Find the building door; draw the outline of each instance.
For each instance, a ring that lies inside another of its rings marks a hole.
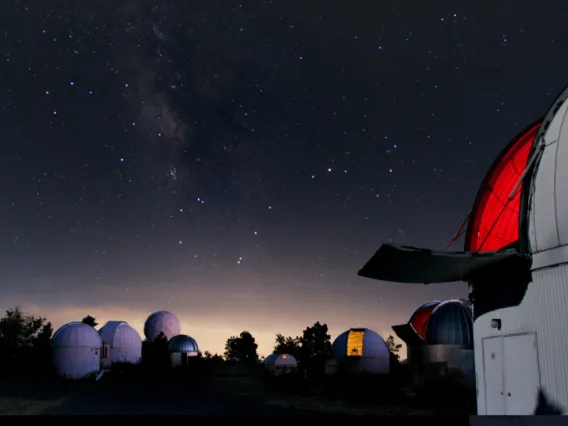
[[[486,415],[502,415],[506,414],[504,390],[503,369],[502,357],[503,355],[503,343],[501,337],[482,338],[483,364],[483,372],[485,392]]]
[[[503,351],[504,387],[507,410],[506,414],[511,415],[533,415],[536,406],[538,393],[540,385],[536,333],[527,333],[514,335],[504,336],[503,343]]]

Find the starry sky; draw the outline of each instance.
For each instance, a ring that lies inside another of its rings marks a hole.
[[[539,6],[534,2],[434,2],[426,7],[422,1],[260,1],[86,0],[74,2],[4,0],[0,17],[0,127],[1,131],[0,248],[0,310],[19,304],[28,312],[47,316],[56,327],[90,313],[100,321],[125,319],[141,332],[147,314],[165,308],[180,316],[183,332],[196,338],[202,350],[221,352],[228,337],[246,329],[256,336],[261,354],[269,354],[276,333],[295,335],[316,321],[328,323],[332,338],[349,327],[366,326],[386,336],[392,334],[391,325],[405,322],[415,307],[428,300],[467,296],[465,283],[419,286],[384,283],[355,276],[384,240],[443,250],[469,211],[479,185],[493,159],[518,132],[545,113],[553,99],[568,82],[568,13],[559,1]]]

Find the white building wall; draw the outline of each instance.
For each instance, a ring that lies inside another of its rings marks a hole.
[[[520,306],[498,310],[483,315],[474,322],[475,356],[478,396],[478,415],[487,414],[486,387],[484,369],[483,338],[502,336],[524,333],[536,333],[538,360],[538,372],[541,387],[552,402],[568,413],[568,289],[568,263],[559,266],[533,271],[533,281],[529,286],[525,297]],[[491,319],[500,319],[502,326],[501,330],[491,327]],[[532,413],[536,407],[536,392],[533,405],[524,407],[526,413]],[[528,374],[521,369],[518,375]],[[520,414],[514,412],[502,413],[503,414]],[[511,359],[511,354],[505,356]],[[528,377],[526,383],[530,386]]]
[[[568,182],[568,124],[566,120],[568,112],[568,102],[564,102],[554,116],[544,136],[545,148],[535,170],[529,208],[529,235],[533,260],[533,269],[568,261],[568,197],[566,189]]]

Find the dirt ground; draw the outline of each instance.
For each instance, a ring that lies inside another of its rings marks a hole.
[[[182,384],[170,385],[119,383],[111,381],[92,383],[66,383],[43,381],[18,381],[0,382],[0,415],[111,415],[115,414],[148,415],[180,414],[191,415],[296,416],[389,415],[430,415],[441,414],[436,410],[404,404],[385,404],[375,403],[357,404],[330,398],[320,391],[316,390],[300,393],[278,392],[267,390],[261,377],[241,375],[237,376],[219,375],[194,385]],[[446,412],[448,416],[460,412]]]

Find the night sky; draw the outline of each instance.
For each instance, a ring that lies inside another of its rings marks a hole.
[[[493,159],[518,132],[542,115],[568,81],[568,14],[562,2],[469,2],[425,2],[289,0],[231,2],[227,1],[87,0],[78,1],[4,0],[0,17],[0,165],[3,177],[0,183],[0,310],[19,303],[26,311],[47,316],[57,326],[90,314],[100,321],[126,320],[141,332],[144,319],[154,310],[169,309],[182,319],[182,332],[195,337],[203,351],[222,352],[226,338],[247,329],[257,338],[260,354],[269,354],[276,333],[296,335],[317,320],[329,324],[332,338],[349,327],[366,326],[388,337],[391,325],[405,322],[415,307],[428,300],[467,296],[465,283],[424,286],[384,283],[355,276],[358,270],[384,241],[444,250],[470,208],[478,187]]]

